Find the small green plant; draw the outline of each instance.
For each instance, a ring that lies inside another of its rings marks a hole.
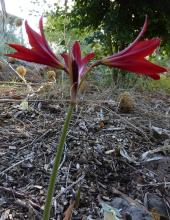
[[[150,81],[149,86],[149,90],[152,91],[160,90],[170,94],[170,77],[166,76],[167,75],[162,75],[159,81]]]

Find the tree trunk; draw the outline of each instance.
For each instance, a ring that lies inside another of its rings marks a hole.
[[[111,55],[117,52],[118,52],[118,47],[115,43],[115,51],[113,48],[112,38],[112,34],[110,33],[108,33],[107,36],[107,40],[108,44],[109,54]],[[117,84],[118,78],[118,71],[116,69],[112,68],[111,72],[112,70],[112,77],[114,84]]]

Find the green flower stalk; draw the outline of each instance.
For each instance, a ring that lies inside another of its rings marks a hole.
[[[56,178],[57,176],[60,163],[63,152],[65,142],[69,126],[72,116],[72,115],[75,105],[74,103],[71,103],[68,109],[68,111],[65,120],[63,128],[61,134],[60,140],[58,146],[56,150],[56,154],[55,158],[51,175],[49,184],[47,196],[44,209],[43,220],[48,220],[50,217],[50,213],[52,202],[52,200],[54,192],[56,182]]]

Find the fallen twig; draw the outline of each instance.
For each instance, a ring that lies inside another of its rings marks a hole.
[[[157,183],[153,182],[151,182],[147,184],[138,184],[139,187],[154,186],[159,186],[164,185],[165,188],[169,188],[170,186],[170,182],[161,182]]]
[[[18,201],[21,201],[20,199],[25,199],[25,201],[22,200],[22,205],[23,204],[29,203],[31,206],[35,208],[35,209],[42,210],[40,205],[38,205],[37,200],[33,199],[30,198],[30,195],[19,191],[16,191],[16,190],[1,186],[0,187],[0,191],[2,191],[1,193],[2,195],[2,192],[6,192],[13,196],[16,200],[16,197]]]
[[[15,72],[18,76],[25,84],[30,92],[34,93],[34,91],[32,87],[30,87],[32,86],[28,84],[25,78],[20,75],[12,66],[9,62],[4,59],[3,58],[3,62],[4,62]]]
[[[147,135],[140,129],[130,122],[122,117],[111,109],[109,107],[109,109],[103,106],[99,106],[109,112],[113,112],[112,113],[123,121],[127,124],[134,128],[134,129],[138,131],[142,134],[143,134],[143,135],[150,144],[152,144],[152,143]]]
[[[75,182],[74,182],[68,186],[53,199],[56,200],[63,194],[67,191],[73,188],[73,186],[74,186],[80,182],[84,179],[85,175],[80,176]]]
[[[26,157],[28,158],[25,158],[22,160],[16,163],[4,170],[0,172],[0,175],[3,175],[10,170],[17,166],[25,161],[30,159],[30,157]],[[31,155],[32,155],[32,154],[31,153]]]

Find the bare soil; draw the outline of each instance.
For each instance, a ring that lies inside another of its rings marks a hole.
[[[63,219],[64,213],[68,207],[71,200],[75,199],[77,191],[80,187],[80,205],[73,210],[72,220],[104,219],[100,204],[105,203],[114,206],[113,200],[118,197],[136,203],[145,208],[153,218],[144,217],[140,219],[170,219],[170,159],[169,155],[170,135],[170,95],[158,92],[153,94],[130,92],[135,104],[132,110],[127,113],[120,111],[118,97],[122,91],[109,89],[104,91],[93,88],[80,98],[81,100],[75,109],[69,130],[55,190],[51,219]],[[69,102],[67,95],[63,96],[63,91],[54,85],[50,92],[44,91],[28,97],[28,88],[22,84],[4,84],[0,86],[0,192],[0,219],[28,220],[37,219],[42,219],[43,208],[50,175],[57,145]],[[23,109],[21,105],[22,99],[28,98],[28,108]],[[126,213],[122,215],[122,219],[136,219]],[[37,84],[34,88],[38,88]]]

